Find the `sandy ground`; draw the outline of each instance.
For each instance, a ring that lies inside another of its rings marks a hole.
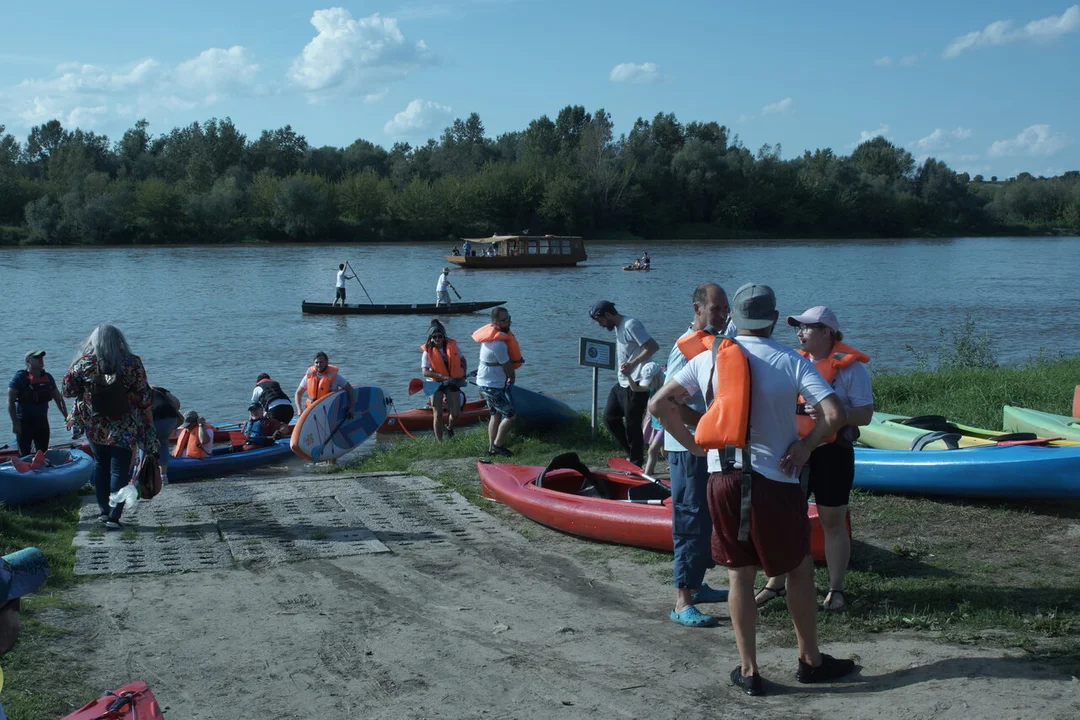
[[[800,685],[794,681],[796,654],[792,646],[765,645],[759,653],[770,696],[750,699],[729,686],[728,674],[739,661],[729,623],[714,629],[687,629],[666,620],[673,594],[659,565],[640,564],[580,551],[580,541],[507,518],[507,528],[527,527],[528,540],[514,532],[497,532],[489,542],[389,543],[390,553],[213,571],[103,577],[78,585],[68,599],[91,606],[92,611],[50,618],[71,631],[56,648],[61,654],[88,647],[88,684],[105,690],[138,678],[148,682],[171,718],[540,718],[811,717],[836,718],[1074,718],[1080,716],[1080,682],[1057,670],[1002,651],[939,644],[923,636],[886,634],[870,642],[832,644],[827,652],[858,658],[860,669],[850,682],[825,687]],[[702,606],[725,616],[726,606]]]

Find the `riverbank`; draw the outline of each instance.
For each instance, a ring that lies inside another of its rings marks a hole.
[[[329,717],[350,717],[343,708],[373,716],[473,717],[482,709],[523,717],[604,713],[610,716],[683,713],[706,701],[735,716],[766,707],[729,692],[724,679],[736,658],[727,620],[717,631],[690,632],[664,620],[671,598],[670,555],[579,540],[547,529],[480,498],[476,464],[487,443],[481,432],[462,432],[444,444],[426,436],[385,446],[340,470],[342,479],[364,473],[395,471],[432,478],[446,489],[431,496],[442,504],[458,492],[522,542],[494,533],[489,543],[391,546],[392,553],[355,559],[236,567],[229,571],[74,579],[71,541],[78,517],[74,498],[22,510],[0,510],[0,549],[6,552],[35,543],[49,555],[54,574],[47,587],[24,602],[27,628],[15,651],[2,659],[7,675],[3,701],[11,718],[56,718],[107,688],[141,676],[179,708],[203,707],[200,718],[235,717],[236,707],[222,699],[268,703],[285,691],[323,705]],[[847,613],[820,615],[822,638],[835,653],[857,655],[864,669],[858,683],[835,693],[779,688],[768,712],[821,714],[835,717],[956,715],[1070,717],[1080,709],[1080,689],[1069,677],[1080,676],[1080,510],[1076,505],[945,501],[855,492],[852,501],[854,540]],[[999,429],[1003,401],[1066,413],[1080,369],[1080,358],[1009,368],[952,370],[875,376],[875,392],[881,411],[909,414],[945,414],[958,421]],[[594,468],[619,452],[608,436],[590,440],[585,420],[559,431],[510,439],[516,463],[540,465],[571,448]],[[787,686],[794,641],[786,607],[772,602],[760,615],[762,654],[769,679]],[[724,574],[712,570],[709,583],[724,586]],[[818,568],[818,588],[826,587],[825,569]],[[207,682],[223,694],[206,697]],[[159,532],[152,523],[132,532]],[[709,608],[726,618],[726,605]]]

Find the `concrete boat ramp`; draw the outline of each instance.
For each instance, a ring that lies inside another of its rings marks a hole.
[[[239,564],[276,564],[316,558],[334,558],[390,552],[396,545],[491,542],[499,537],[522,539],[460,496],[427,477],[397,473],[343,474],[322,473],[168,485],[155,499],[140,502],[123,514],[123,531],[108,531],[97,521],[97,506],[93,496],[84,498],[79,527],[74,542],[77,548],[76,575],[102,575],[223,569]]]

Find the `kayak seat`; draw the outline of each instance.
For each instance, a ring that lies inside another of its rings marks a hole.
[[[642,485],[632,486],[628,489],[628,499],[633,500],[663,500],[672,496],[668,489],[652,483]]]
[[[572,452],[559,455],[553,458],[537,478],[534,483],[536,487],[544,487],[544,480],[548,473],[557,470],[572,470],[582,477],[581,487],[574,493],[580,495],[610,499],[614,497],[610,483],[604,478],[594,473],[583,464],[577,454]]]
[[[912,440],[910,448],[913,451],[922,451],[930,444],[939,440],[944,441],[948,449],[959,449],[959,440],[963,437],[958,433],[953,433],[942,431],[932,431],[923,434]]]
[[[954,424],[949,422],[944,416],[936,415],[922,415],[908,418],[897,422],[900,424],[925,430],[949,433],[960,433],[959,428]]]

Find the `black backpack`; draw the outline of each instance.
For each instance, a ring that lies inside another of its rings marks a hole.
[[[118,419],[131,411],[131,406],[128,395],[128,391],[119,375],[112,376],[112,382],[107,375],[99,375],[94,378],[91,390],[91,405],[95,415],[114,419]]]

